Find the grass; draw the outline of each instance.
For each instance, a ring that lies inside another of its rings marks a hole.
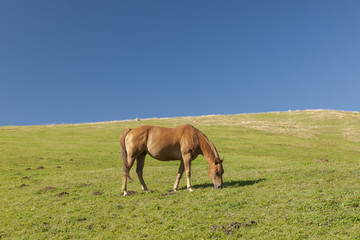
[[[192,117],[87,124],[15,127],[17,126],[0,127],[0,186],[1,190],[0,221],[0,239],[7,239],[360,239],[360,233],[360,113],[316,110],[274,113]],[[171,190],[176,176],[179,162],[161,162],[147,157],[144,170],[144,178],[152,193],[143,193],[134,168],[130,172],[135,181],[128,184],[128,189],[134,193],[127,197],[121,195],[121,170],[122,164],[119,147],[119,135],[123,128],[150,124],[170,127],[189,122],[204,132],[214,143],[224,161],[224,189],[214,190],[207,175],[208,165],[201,156],[192,163],[192,184],[195,191],[191,193],[186,190],[186,178],[181,179],[180,190],[174,194]]]

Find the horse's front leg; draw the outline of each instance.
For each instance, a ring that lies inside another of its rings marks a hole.
[[[183,155],[183,161],[186,174],[187,180],[187,187],[190,192],[194,191],[193,190],[191,187],[191,163],[192,157],[191,159],[191,154],[187,154]]]
[[[185,162],[181,161],[180,164],[176,180],[174,186],[173,190],[176,191],[177,191],[179,183],[180,180],[184,171],[184,163]]]

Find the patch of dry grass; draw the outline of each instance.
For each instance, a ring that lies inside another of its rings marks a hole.
[[[230,115],[209,115],[193,117],[159,118],[140,119],[140,121],[130,120],[115,121],[92,123],[72,124],[81,126],[86,125],[92,128],[101,128],[105,125],[119,124],[128,123],[135,126],[158,123],[162,126],[165,119],[167,126],[171,127],[183,124],[191,124],[195,126],[231,126],[242,127],[255,130],[282,135],[293,136],[308,139],[312,138],[324,132],[330,132],[349,141],[360,142],[360,112],[350,112],[331,110],[306,110],[302,111],[275,112],[267,113],[242,114]],[[45,127],[51,127],[57,125],[48,125]],[[338,126],[334,130],[334,123]]]
[[[172,123],[174,126],[187,123],[197,126],[211,126],[215,125],[220,126],[238,126],[250,129],[283,135],[295,136],[308,139],[320,134],[325,131],[329,131],[329,128],[334,128],[334,122],[339,126],[331,131],[349,141],[360,142],[360,112],[348,112],[329,110],[306,110],[304,111],[277,112],[267,113],[248,114],[228,115],[213,115],[192,117],[168,118],[168,123]],[[146,119],[141,121],[145,124],[150,120],[152,121],[157,119]]]

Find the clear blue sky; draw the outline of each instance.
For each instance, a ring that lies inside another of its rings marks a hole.
[[[301,109],[333,109],[353,111],[360,111],[360,1],[342,0],[275,1],[246,0],[228,1],[167,1],[99,1],[80,0],[76,1],[2,0],[0,4],[0,125],[22,125],[91,122],[139,118],[282,111]]]

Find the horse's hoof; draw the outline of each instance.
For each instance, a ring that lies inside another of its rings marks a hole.
[[[187,189],[191,192],[195,191],[191,188]]]
[[[125,196],[129,196],[128,192],[124,192],[123,196],[124,195]]]
[[[174,192],[177,192],[177,189],[173,189]]]
[[[148,193],[151,193],[151,190],[147,189],[143,190]]]

